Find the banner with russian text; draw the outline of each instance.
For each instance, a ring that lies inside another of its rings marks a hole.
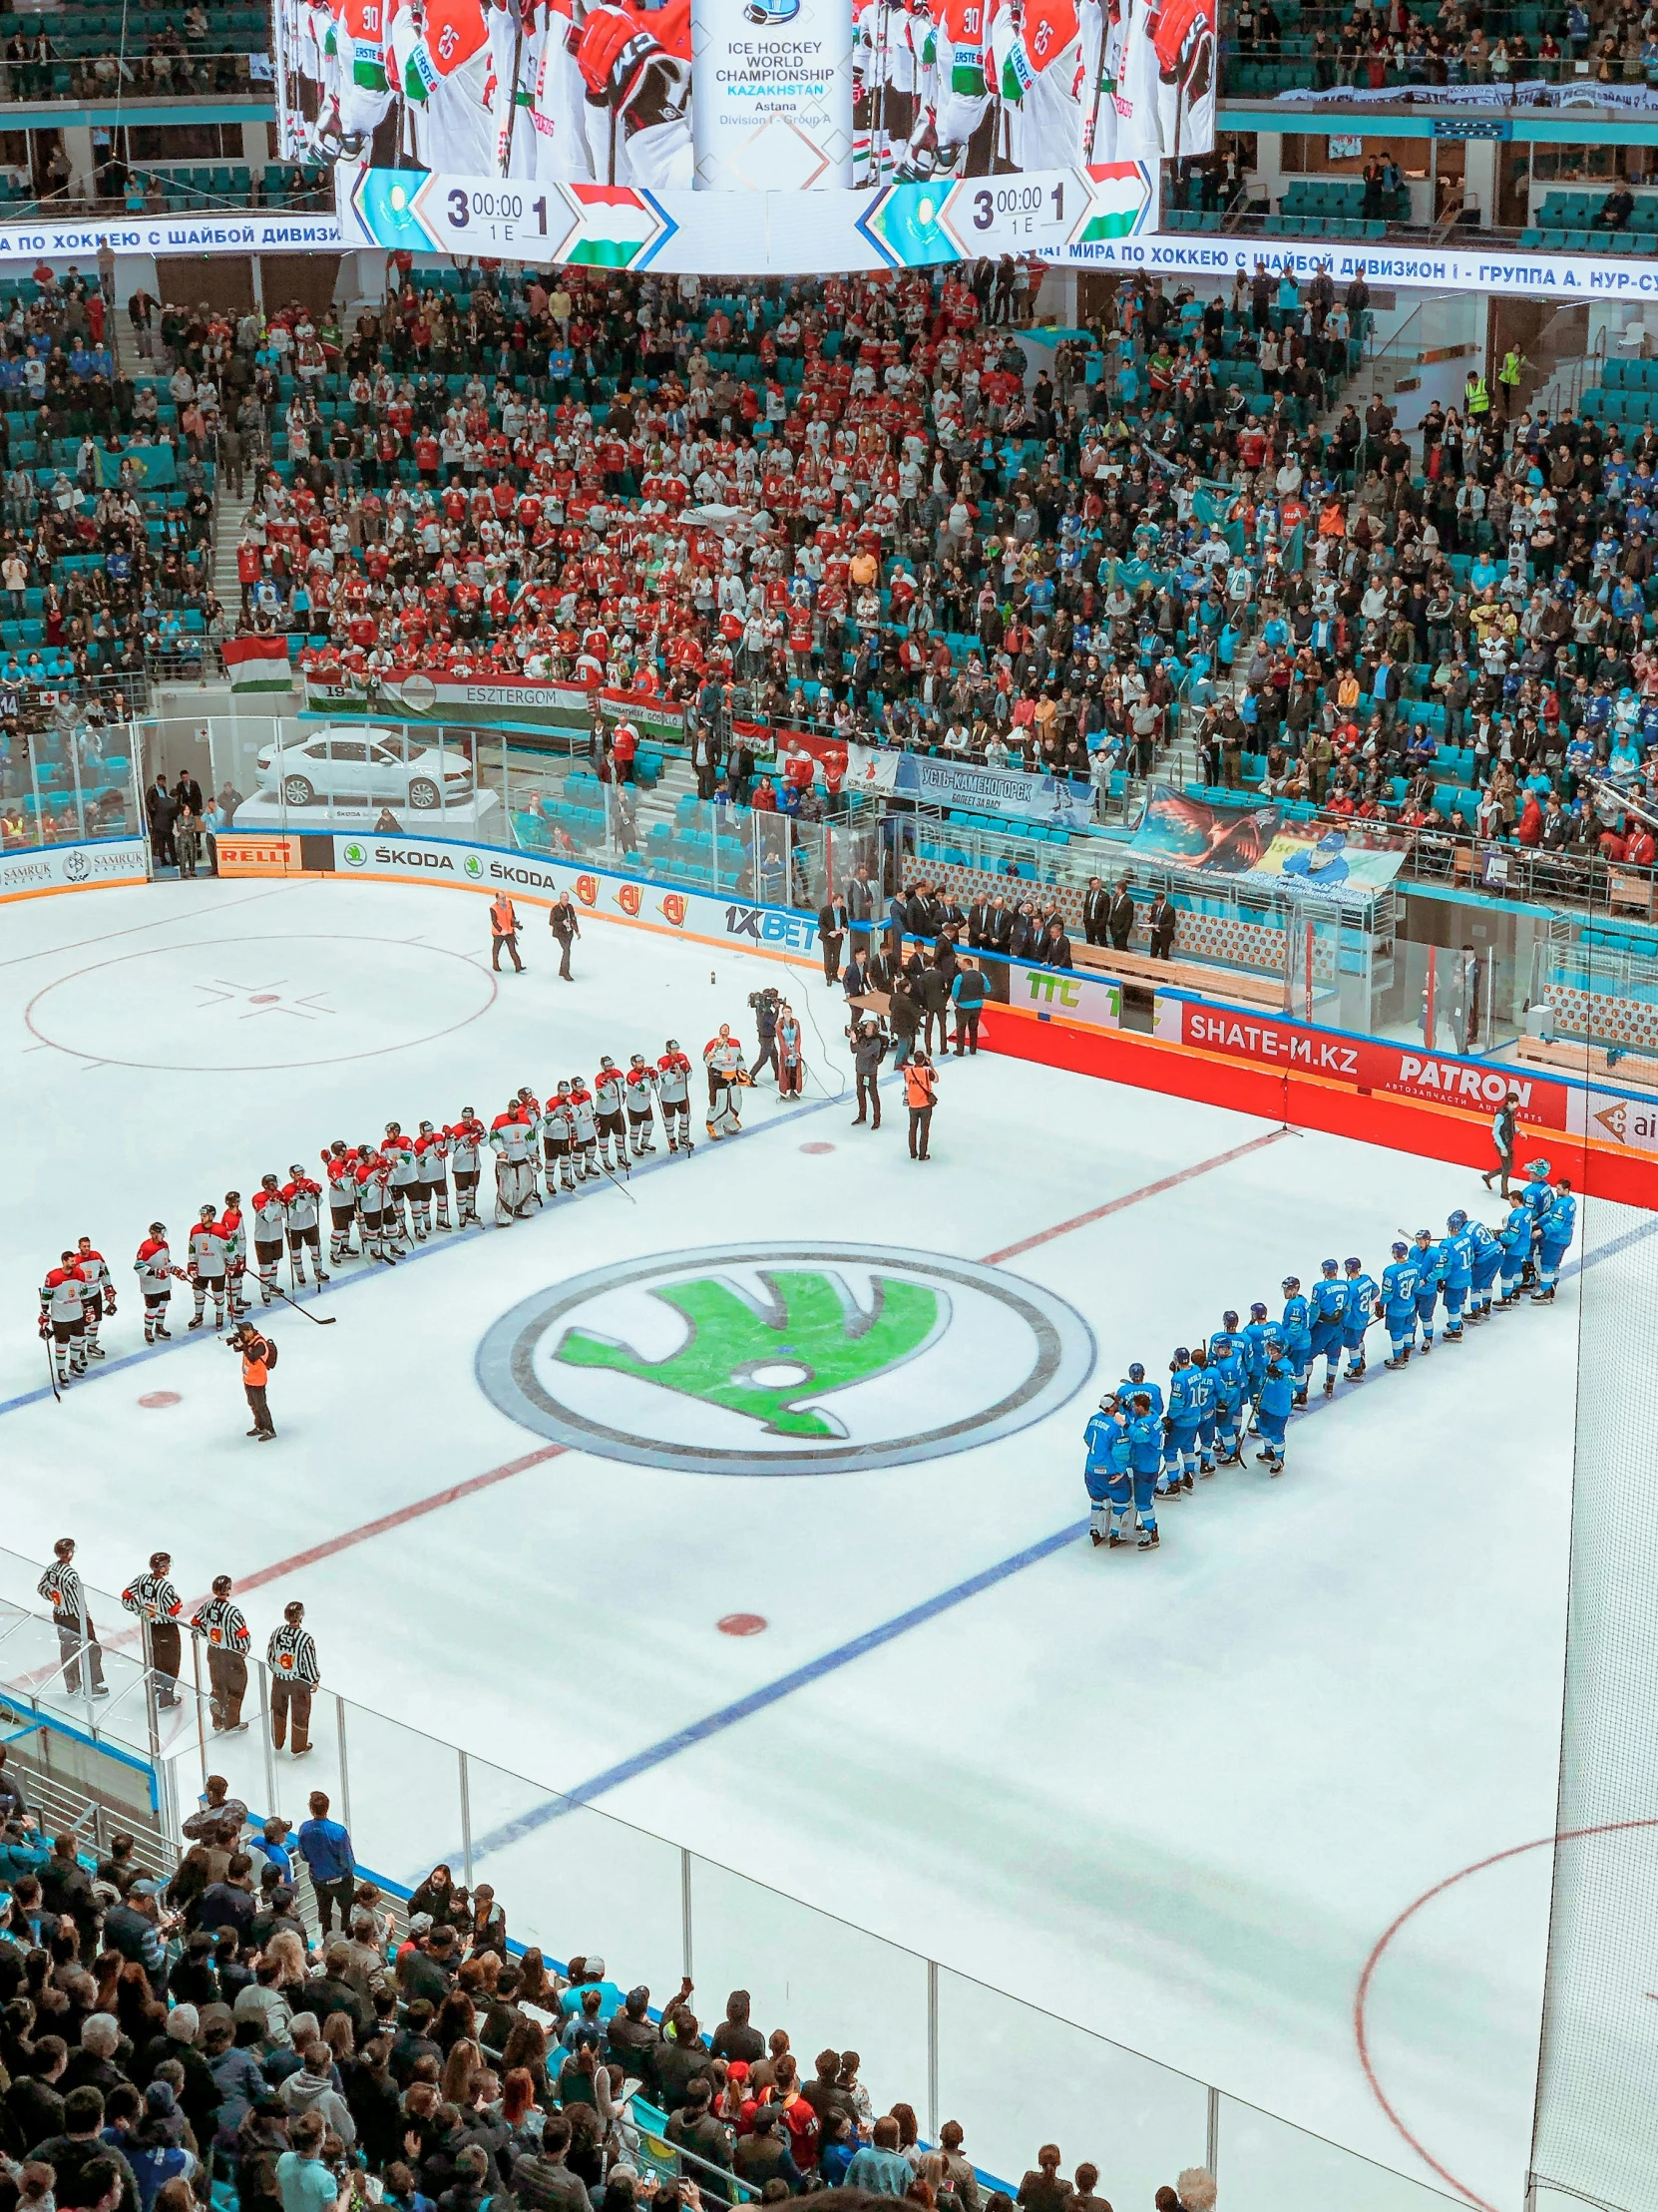
[[[462,675],[449,669],[391,669],[378,676],[362,674],[325,661],[301,670],[307,706],[313,710],[380,715],[401,721],[426,720],[485,728],[543,724],[565,730],[590,728],[596,707],[606,722],[629,719],[643,737],[674,744],[683,740],[684,716],[680,705],[657,696],[506,674]]]

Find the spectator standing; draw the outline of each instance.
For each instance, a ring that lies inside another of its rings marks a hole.
[[[570,964],[573,945],[580,936],[579,918],[567,893],[560,893],[552,903],[549,912],[549,919],[552,936],[560,949],[560,979],[568,981],[573,980]]]
[[[295,1844],[307,1867],[316,1899],[321,1933],[326,1937],[330,1932],[336,1907],[342,1932],[348,1927],[355,1885],[355,1868],[350,1836],[343,1825],[329,1818],[330,1800],[325,1793],[313,1790],[308,1800],[310,1818],[299,1826]]]

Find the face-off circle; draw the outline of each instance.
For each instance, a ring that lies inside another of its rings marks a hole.
[[[487,1397],[523,1427],[569,1447],[647,1467],[725,1476],[820,1475],[899,1466],[973,1448],[1037,1423],[1075,1395],[1095,1363],[1092,1334],[1076,1310],[1042,1287],[978,1263],[880,1245],[767,1242],[629,1259],[539,1292],[498,1319],[481,1345],[476,1370]]]
[[[84,967],[41,988],[26,1010],[27,1026],[41,1042],[88,1061],[112,1066],[205,1074],[269,1071],[335,1065],[425,1045],[468,1025],[491,1006],[498,988],[494,977],[474,960],[434,945],[332,934],[252,936],[147,950]]]

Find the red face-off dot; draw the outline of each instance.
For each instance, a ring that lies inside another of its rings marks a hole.
[[[142,1395],[138,1402],[142,1408],[153,1410],[173,1407],[181,1402],[181,1394],[169,1391],[157,1391]]]
[[[278,994],[273,993],[253,994],[250,1000],[251,1004],[267,1004],[278,1003]]]
[[[836,1146],[831,1142],[818,1140],[802,1143],[799,1148],[804,1154],[825,1154],[833,1152]]]
[[[767,1630],[768,1623],[765,1617],[752,1612],[735,1612],[722,1617],[716,1624],[720,1632],[729,1636],[742,1637],[754,1635]]]

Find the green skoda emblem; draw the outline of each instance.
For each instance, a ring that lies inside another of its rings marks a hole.
[[[483,865],[476,854],[468,854],[463,862],[463,871],[468,877],[476,879],[483,874]]]
[[[349,865],[356,867],[365,865],[368,857],[366,850],[360,843],[350,842],[343,847],[343,857]]]
[[[896,1465],[967,1449],[1032,1425],[1070,1400],[1092,1369],[1095,1348],[1086,1323],[1066,1303],[1036,1284],[973,1262],[882,1246],[778,1243],[702,1250],[619,1262],[544,1291],[504,1315],[489,1331],[477,1357],[480,1383],[493,1402],[527,1428],[571,1447],[640,1464],[725,1475],[823,1474]]]

